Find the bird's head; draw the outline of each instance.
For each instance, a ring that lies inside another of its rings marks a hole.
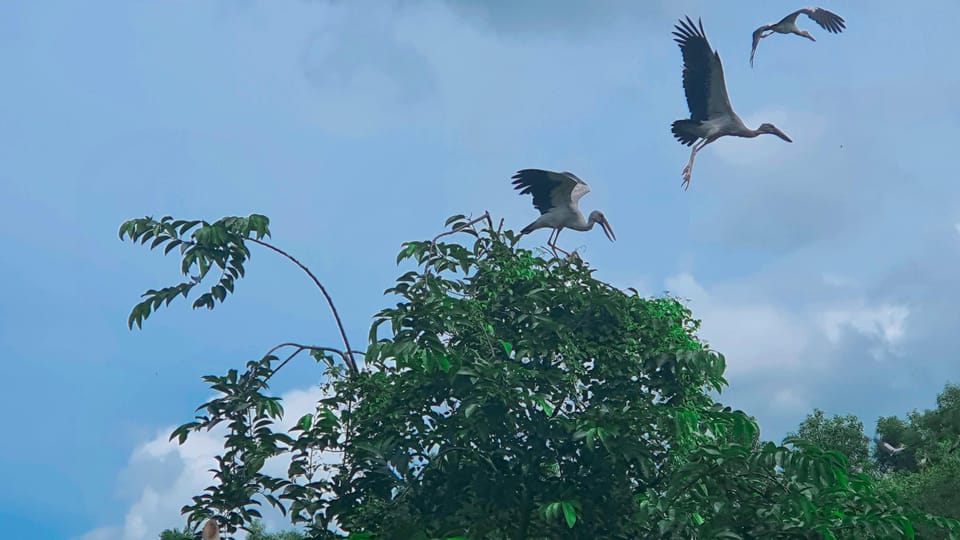
[[[595,210],[589,214],[589,221],[592,223],[599,223],[609,240],[613,241],[617,240],[611,226],[605,216],[601,211]]]
[[[769,123],[763,123],[758,127],[757,131],[760,133],[773,134],[779,137],[787,142],[793,142],[788,136],[775,126]]]

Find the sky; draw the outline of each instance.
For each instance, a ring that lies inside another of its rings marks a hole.
[[[255,250],[235,294],[211,313],[178,301],[146,320],[143,330],[127,330],[125,318],[144,290],[178,282],[177,260],[117,239],[121,221],[146,215],[209,219],[257,212],[270,216],[274,241],[313,269],[334,297],[354,344],[363,344],[374,313],[387,304],[382,292],[400,272],[393,261],[402,241],[434,237],[450,214],[491,214],[517,230],[537,217],[529,199],[515,194],[508,178],[521,167],[572,171],[592,185],[580,208],[604,210],[618,237],[612,244],[598,231],[562,234],[560,247],[577,248],[606,281],[653,296],[668,291],[685,299],[702,323],[700,336],[727,357],[730,386],[719,399],[758,417],[764,439],[779,440],[817,406],[830,414],[857,414],[871,434],[877,417],[932,407],[945,382],[960,382],[955,336],[960,320],[960,185],[953,160],[960,121],[960,78],[951,65],[960,3],[931,0],[915,11],[891,1],[824,4],[847,20],[847,31],[835,36],[800,18],[818,41],[779,35],[761,41],[754,70],[748,64],[751,31],[799,7],[768,2],[507,0],[102,0],[98,2],[7,0],[0,4],[0,245],[0,352],[8,382],[0,398],[10,420],[0,450],[0,527],[7,539],[153,540],[163,528],[183,526],[179,508],[208,483],[216,432],[176,447],[166,437],[210,395],[199,377],[237,367],[284,341],[337,344],[338,336],[324,302],[301,271],[269,252]],[[671,137],[670,122],[688,115],[681,85],[681,57],[670,33],[679,16],[701,17],[710,43],[721,54],[732,104],[749,126],[771,121],[794,139],[792,145],[772,136],[717,141],[698,155],[689,192],[680,190],[680,172],[690,152]],[[293,419],[316,400],[319,370],[304,357],[272,381]],[[547,230],[524,239],[527,248],[544,244]]]

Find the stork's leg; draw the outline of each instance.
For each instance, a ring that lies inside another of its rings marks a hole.
[[[557,229],[551,229],[551,232],[549,236],[547,241],[547,245],[551,250],[553,253],[556,257],[556,253],[553,242],[553,239],[557,232]]]
[[[682,173],[683,179],[682,186],[684,190],[688,190],[692,172],[692,166],[693,166],[696,154],[711,141],[708,139],[702,139],[693,145],[692,148],[689,160],[684,168]]]
[[[567,256],[569,256],[569,253],[562,249],[556,246],[556,243],[562,228],[558,228],[556,234],[553,239],[553,243],[551,247],[552,247],[554,251],[554,255],[556,256],[556,252],[558,251],[562,253]]]
[[[684,190],[688,189],[690,180],[691,178],[692,168],[696,154],[698,150],[699,143],[695,143],[692,147],[691,153],[687,163],[683,169],[682,174],[683,181],[682,186]]]

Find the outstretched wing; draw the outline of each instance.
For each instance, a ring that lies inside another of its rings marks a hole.
[[[770,29],[770,25],[764,25],[755,30],[752,35],[752,44],[750,56],[750,64],[752,68],[754,63],[754,58],[755,52],[762,37],[764,32]]]
[[[725,86],[722,64],[718,53],[712,50],[703,30],[702,21],[699,21],[699,29],[690,18],[686,17],[685,21],[681,20],[673,34],[681,50],[684,63],[683,76],[683,85],[692,120],[703,121],[713,117],[733,113]]]
[[[533,205],[542,215],[555,208],[568,207],[577,210],[578,202],[581,197],[590,191],[589,186],[573,174],[568,172],[557,172],[538,169],[524,169],[519,171],[512,177],[514,186],[522,194],[531,194],[533,198]]]
[[[827,10],[820,8],[808,7],[799,10],[790,15],[795,19],[798,14],[802,13],[806,15],[824,29],[832,33],[841,33],[845,28],[845,22],[843,18]]]

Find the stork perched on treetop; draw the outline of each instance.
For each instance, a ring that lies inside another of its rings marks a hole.
[[[675,138],[684,145],[692,147],[690,157],[682,172],[684,189],[688,187],[696,154],[705,146],[723,136],[729,135],[754,139],[760,134],[773,134],[788,142],[793,142],[789,137],[772,124],[764,123],[754,130],[748,128],[732,108],[726,91],[722,64],[718,53],[712,50],[704,32],[701,20],[698,27],[686,16],[686,21],[681,20],[673,34],[681,50],[684,64],[683,73],[683,86],[691,117],[672,122],[671,130]]]
[[[752,47],[750,57],[750,64],[753,68],[755,52],[760,40],[775,33],[786,34],[795,34],[816,41],[808,31],[800,29],[796,24],[797,17],[801,14],[806,15],[824,29],[832,33],[841,33],[845,28],[845,22],[843,18],[827,10],[820,8],[807,7],[797,10],[783,18],[779,22],[761,26],[754,31],[752,37]]]
[[[613,230],[602,212],[595,210],[589,214],[589,218],[585,219],[578,206],[580,198],[590,191],[590,186],[571,172],[557,172],[538,169],[524,169],[519,171],[512,177],[514,186],[522,194],[532,194],[534,207],[541,212],[541,216],[522,230],[520,234],[527,234],[539,228],[553,228],[547,244],[554,251],[566,252],[557,248],[556,241],[562,228],[584,231],[591,230],[595,224],[599,224],[610,241],[616,240]]]

